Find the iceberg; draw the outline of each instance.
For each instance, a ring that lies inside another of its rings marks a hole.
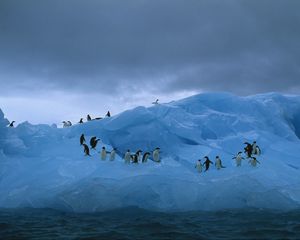
[[[257,208],[287,210],[300,208],[300,96],[271,93],[242,97],[227,93],[204,93],[168,103],[158,104],[148,108],[138,107],[111,117],[79,124],[66,128],[59,128],[55,125],[33,125],[27,122],[22,123],[14,128],[7,128],[8,122],[0,109],[0,208],[18,208],[22,207],[47,208],[78,212],[93,212],[133,206],[156,211],[184,211],[201,210],[210,211],[226,209]],[[261,164],[254,168],[248,163],[248,159],[242,160],[242,167],[236,167],[232,156],[244,149],[244,142],[257,142],[263,152],[257,158]],[[150,159],[147,163],[125,164],[123,158],[128,148],[133,153],[139,150],[152,152],[157,146],[161,151],[161,162],[155,162]],[[195,168],[196,161],[207,155],[213,162],[217,154],[222,159],[222,163],[226,168],[218,170],[213,166],[206,172],[199,173]],[[91,157],[85,156],[79,142],[80,134],[85,134],[87,142],[93,135],[101,139],[95,150],[91,149]],[[117,155],[115,161],[101,160],[99,150],[104,146],[109,152],[113,148],[117,148]]]

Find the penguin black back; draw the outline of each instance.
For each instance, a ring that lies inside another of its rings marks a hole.
[[[146,152],[143,154],[142,161],[143,162],[145,162],[147,157],[151,156],[150,155],[150,152]]]
[[[95,143],[95,141],[97,137],[95,136],[91,138],[90,140],[90,144],[92,147]]]
[[[83,133],[80,137],[80,145],[84,145],[82,144],[86,141],[84,135]]]
[[[91,145],[91,148],[94,149],[96,148],[98,141],[100,141],[100,139],[95,139]]]
[[[90,153],[88,145],[84,144],[83,143],[84,151],[84,152],[86,156],[90,156]]]

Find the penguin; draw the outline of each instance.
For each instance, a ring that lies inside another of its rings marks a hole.
[[[150,155],[150,152],[145,152],[143,155],[142,159],[142,163],[146,163]]]
[[[87,121],[91,121],[92,119],[90,115],[88,113],[87,117]]]
[[[106,115],[106,117],[111,117],[110,111],[108,111]]]
[[[202,171],[202,164],[200,158],[196,163],[195,167],[200,174]]]
[[[91,138],[90,141],[90,146],[93,147],[97,138],[96,136],[95,136]]]
[[[84,144],[83,144],[85,156],[92,156],[90,154],[88,145]]]
[[[159,98],[158,100],[157,98],[155,102],[152,102],[152,104],[157,105],[159,100]]]
[[[131,159],[131,154],[129,149],[128,148],[127,152],[126,152],[124,157],[125,163],[129,164]]]
[[[153,160],[156,162],[160,162],[160,158],[159,153],[160,149],[158,146],[153,152]]]
[[[64,121],[62,122],[63,124],[63,128],[66,128],[71,126],[72,125],[70,121]]]
[[[104,161],[106,160],[106,155],[107,155],[105,147],[102,147],[101,154],[101,160],[105,160]]]
[[[256,146],[256,155],[260,156],[259,155],[261,154],[261,150],[259,146]]]
[[[114,161],[116,153],[116,150],[118,149],[114,148],[113,148],[110,154],[110,161]]]
[[[206,155],[205,158],[204,156],[205,162],[204,161],[203,166],[205,163],[205,173],[209,168],[211,163],[212,165],[213,163],[213,161],[212,163]]]
[[[219,156],[216,156],[215,165],[218,171],[219,170],[222,168],[226,168],[222,165],[222,162]]]
[[[247,155],[248,158],[251,158],[253,149],[251,144],[247,142],[243,143],[247,145],[244,149],[244,151]]]
[[[95,139],[91,144],[91,149],[95,149],[97,145],[98,141],[100,141],[100,139]]]
[[[252,167],[256,167],[258,162],[260,165],[260,163],[255,157],[251,157],[253,158],[249,160],[249,164],[250,163]]]
[[[236,156],[231,159],[235,159],[236,163],[236,166],[239,167],[241,166],[241,163],[244,158],[242,156],[242,152],[238,152]]]
[[[100,120],[104,118],[101,117],[97,117],[93,120]]]
[[[138,155],[137,154],[133,154],[132,156],[131,154],[132,163],[138,163]]]
[[[15,127],[14,126],[15,121],[13,121],[7,126],[11,127]]]
[[[82,124],[83,122],[83,118],[80,118],[80,121],[77,123]]]
[[[86,142],[84,135],[83,133],[80,137],[80,145],[84,145],[82,144]]]
[[[138,150],[136,153],[138,162],[142,161],[141,160],[142,154],[141,155],[142,151],[143,150]]]
[[[256,153],[257,148],[256,150],[257,147],[257,144],[255,140],[252,145],[252,155],[253,153],[255,156]]]

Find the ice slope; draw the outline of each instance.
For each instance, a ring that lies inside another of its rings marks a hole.
[[[288,210],[300,207],[300,96],[285,96],[273,93],[244,97],[240,97],[225,93],[210,93],[197,95],[178,101],[154,106],[149,108],[141,107],[126,111],[116,116],[73,126],[69,128],[58,128],[54,125],[32,125],[25,122],[14,128],[6,128],[8,122],[0,110],[0,207],[29,207],[42,208],[47,207],[79,212],[102,211],[119,207],[135,206],[151,210],[168,211],[211,210],[252,207]],[[262,163],[256,168],[250,167],[245,160],[241,168],[237,168],[232,158],[234,154],[243,149],[245,141],[251,142],[257,140],[263,154],[257,158]],[[161,164],[150,161],[145,164],[137,164],[125,165],[122,159],[127,148],[134,152],[139,149],[150,151],[159,145],[161,149]],[[207,172],[199,174],[194,168],[196,160],[207,155],[214,161],[216,155],[220,156],[226,168],[219,171],[213,167]],[[92,135],[98,136],[102,140],[96,151],[91,151],[92,157],[85,157],[82,148],[79,144],[79,137],[84,132],[88,141]],[[119,155],[115,161],[102,161],[98,152],[104,145],[108,150],[117,146]]]

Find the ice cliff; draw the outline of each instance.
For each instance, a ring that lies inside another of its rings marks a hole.
[[[54,125],[35,125],[25,122],[14,128],[7,128],[8,123],[0,109],[0,207],[12,208],[19,207],[51,208],[82,212],[102,211],[121,207],[134,206],[152,210],[167,211],[209,210],[253,207],[257,208],[290,209],[300,207],[300,96],[289,96],[272,93],[244,97],[240,97],[225,93],[207,93],[193,96],[179,101],[156,105],[149,108],[139,107],[105,119],[75,125],[68,128],[58,128]],[[247,160],[243,160],[242,167],[238,168],[232,158],[234,154],[243,149],[245,141],[252,143],[255,139],[263,152],[258,158],[261,164],[254,168],[249,165]],[[139,150],[152,151],[156,146],[161,148],[161,163],[152,162],[124,165],[123,155],[128,148],[133,152]],[[217,171],[213,166],[208,172],[199,174],[194,167],[196,161],[206,155],[213,161],[218,154],[226,168]],[[92,157],[84,156],[82,148],[79,144],[79,137],[83,132],[88,141],[92,135],[101,139],[96,151],[91,150]],[[118,156],[113,162],[101,160],[99,152],[103,145],[109,150],[113,147],[118,147]]]

